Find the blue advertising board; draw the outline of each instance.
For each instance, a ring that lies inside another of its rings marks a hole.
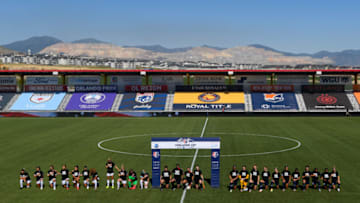
[[[120,105],[119,110],[124,111],[129,110],[133,111],[134,110],[146,111],[147,110],[153,110],[151,111],[157,110],[161,111],[165,109],[166,100],[167,98],[167,94],[163,93],[125,93],[122,100]]]
[[[116,96],[116,93],[108,93],[96,92],[92,92],[90,93],[74,93],[71,98],[65,109],[66,110],[109,110],[111,109]]]
[[[297,110],[298,106],[296,98],[294,93],[251,93],[251,95],[253,110]]]
[[[30,93],[22,93],[9,110],[15,110],[30,111],[34,110],[39,111],[47,111],[56,110],[59,106],[65,95],[65,93],[32,93],[28,92]]]

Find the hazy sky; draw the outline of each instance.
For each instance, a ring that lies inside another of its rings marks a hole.
[[[121,45],[144,45],[159,44],[169,47],[197,46],[206,44],[215,46],[230,47],[252,44],[263,44],[280,50],[296,52],[316,52],[322,50],[338,51],[344,49],[360,49],[360,0],[232,0],[166,0],[162,1],[150,0],[132,0],[126,1],[112,0],[2,0],[0,3],[1,12],[0,31],[0,44],[4,44],[34,36],[45,35],[53,36],[65,41],[91,37]]]

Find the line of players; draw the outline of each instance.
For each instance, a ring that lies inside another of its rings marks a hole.
[[[340,177],[335,167],[329,172],[328,168],[325,168],[323,173],[320,173],[316,167],[312,172],[309,166],[305,166],[305,169],[301,175],[297,167],[292,174],[290,171],[288,166],[285,166],[283,171],[280,173],[277,167],[272,174],[267,167],[264,167],[262,172],[260,173],[255,164],[249,174],[248,170],[247,172],[246,166],[242,166],[241,171],[238,171],[234,165],[232,169],[229,174],[229,191],[231,192],[238,187],[238,182],[240,182],[240,191],[250,191],[259,189],[259,192],[269,189],[272,193],[274,189],[280,189],[281,187],[283,191],[289,188],[292,182],[291,188],[295,191],[300,187],[304,190],[308,190],[311,184],[311,188],[318,189],[321,193],[321,189],[327,189],[331,192],[331,188],[340,192]],[[301,181],[303,185],[301,187]],[[280,187],[280,182],[282,184]]]
[[[179,188],[186,189],[190,189],[193,187],[201,190],[205,188],[204,179],[204,177],[200,168],[197,164],[194,171],[192,172],[190,168],[187,168],[185,172],[181,169],[179,164],[176,164],[176,167],[171,171],[169,171],[168,166],[165,166],[164,169],[161,174],[160,181],[160,188],[161,190],[166,189],[170,189],[170,183],[171,185],[172,190],[181,189]]]
[[[56,176],[60,174],[62,179],[61,186],[69,190],[70,186],[70,174],[72,178],[72,183],[75,189],[79,190],[81,185],[80,181],[81,176],[83,180],[83,184],[86,189],[90,189],[90,185],[96,190],[99,186],[99,181],[100,179],[98,174],[94,168],[90,169],[85,165],[81,173],[77,164],[71,172],[68,170],[66,165],[63,165],[60,171],[60,173],[56,170],[55,170],[53,165],[51,165],[48,170],[47,175],[49,179],[49,187],[56,191],[57,183]],[[122,165],[120,170],[109,158],[105,165],[107,172],[107,184],[106,186],[107,190],[110,186],[114,188],[114,167],[119,171],[117,183],[117,189],[120,189],[120,187],[128,188],[132,190],[136,189],[138,181],[135,170],[130,169],[128,174],[123,165]],[[21,169],[20,174],[20,189],[26,188],[30,188],[31,184],[31,178],[28,172],[25,171],[25,169]],[[35,178],[37,187],[43,190],[44,186],[44,174],[40,167],[36,167],[36,169],[33,175]],[[145,188],[147,190],[150,177],[149,179],[149,174],[143,169],[141,173],[140,179],[140,183],[141,189]],[[110,185],[110,180],[112,184]]]

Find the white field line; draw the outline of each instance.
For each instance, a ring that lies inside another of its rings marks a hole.
[[[199,149],[196,149],[192,162],[191,167],[191,172],[193,169],[196,161],[196,157],[197,159]],[[205,123],[204,123],[202,131],[200,137],[203,137],[204,133],[205,132],[208,121],[208,117],[206,117]],[[181,198],[180,203],[183,203],[186,196],[187,189],[185,188],[182,194]]]

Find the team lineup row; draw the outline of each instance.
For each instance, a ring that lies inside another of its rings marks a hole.
[[[268,189],[272,192],[275,189],[281,189],[284,191],[289,188],[291,183],[291,187],[295,192],[300,185],[302,179],[302,189],[307,190],[310,186],[321,191],[321,189],[335,190],[340,191],[340,177],[334,166],[331,172],[326,168],[321,174],[316,167],[312,172],[309,166],[306,166],[302,176],[297,168],[291,173],[286,165],[281,173],[276,167],[272,175],[266,166],[261,173],[255,164],[250,172],[243,165],[241,171],[237,171],[235,164],[229,174],[229,191],[239,188],[240,192],[245,191],[259,190],[261,192]],[[195,188],[201,190],[205,188],[204,177],[198,164],[193,172],[189,167],[184,172],[178,163],[171,172],[166,165],[160,176],[160,190],[169,189],[170,185],[173,190],[182,188],[187,189]],[[51,165],[47,173],[50,188],[56,191],[56,175],[61,174],[61,185],[68,190],[70,187],[70,174],[71,174],[73,187],[80,190],[80,178],[83,177],[83,184],[86,189],[92,187],[96,190],[99,186],[99,175],[94,168],[89,170],[85,165],[81,173],[77,165],[70,173],[65,164],[61,167],[60,173]],[[107,173],[106,189],[110,188],[115,189],[114,169],[118,170],[117,189],[126,188],[133,190],[137,188],[138,180],[135,170],[130,169],[128,173],[122,164],[120,168],[109,158],[105,165]],[[20,173],[20,189],[25,188],[30,188],[31,184],[31,179],[29,174],[23,168]],[[44,174],[38,166],[33,175],[36,179],[36,185],[42,190],[44,187]],[[150,181],[149,173],[143,169],[139,179],[141,189],[147,189]]]

